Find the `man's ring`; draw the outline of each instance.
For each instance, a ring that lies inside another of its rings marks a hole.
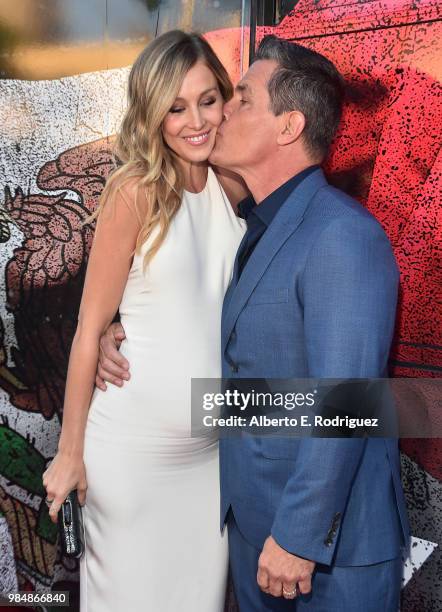
[[[53,500],[49,500],[47,497],[45,500],[46,505],[49,507],[51,506],[54,500],[52,499]]]
[[[283,587],[283,595],[286,597],[292,597],[296,596],[296,587],[293,589],[289,591],[287,590]]]

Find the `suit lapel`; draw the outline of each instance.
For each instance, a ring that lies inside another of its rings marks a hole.
[[[308,176],[302,182],[289,196],[258,243],[245,266],[241,275],[238,280],[238,256],[236,257],[231,288],[223,315],[223,340],[227,340],[236,323],[238,317],[245,305],[251,294],[276,254],[301,223],[308,205],[318,189],[327,184],[322,170],[318,169]],[[238,254],[242,245],[241,243]]]
[[[231,285],[235,288],[237,284],[239,279],[238,280],[239,268],[239,253],[241,253],[243,246],[247,239],[247,232],[246,232],[243,237],[241,242],[238,248],[236,257],[235,258],[234,267],[232,277]]]
[[[239,246],[237,252],[234,263],[234,267],[232,275],[232,279],[229,286],[227,290],[224,298],[222,310],[221,330],[222,340],[225,336],[224,330],[226,319],[226,315],[233,292],[238,282],[239,266],[239,255],[247,238],[245,233]]]

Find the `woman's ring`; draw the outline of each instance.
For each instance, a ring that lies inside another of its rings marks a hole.
[[[45,500],[46,505],[49,507],[51,506],[54,500],[52,499],[53,500],[49,500],[47,497]]]

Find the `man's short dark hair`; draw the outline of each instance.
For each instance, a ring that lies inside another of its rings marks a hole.
[[[275,60],[278,64],[268,83],[271,109],[276,116],[296,109],[304,114],[306,123],[303,135],[305,144],[311,155],[322,160],[327,154],[337,129],[342,113],[344,82],[342,77],[332,62],[322,55],[301,45],[271,35],[265,37],[260,43],[254,60]]]

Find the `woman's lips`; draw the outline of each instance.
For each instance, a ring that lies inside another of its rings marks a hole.
[[[199,135],[184,137],[184,140],[189,144],[193,146],[200,146],[204,144],[209,140],[210,132],[210,131],[203,133]]]

